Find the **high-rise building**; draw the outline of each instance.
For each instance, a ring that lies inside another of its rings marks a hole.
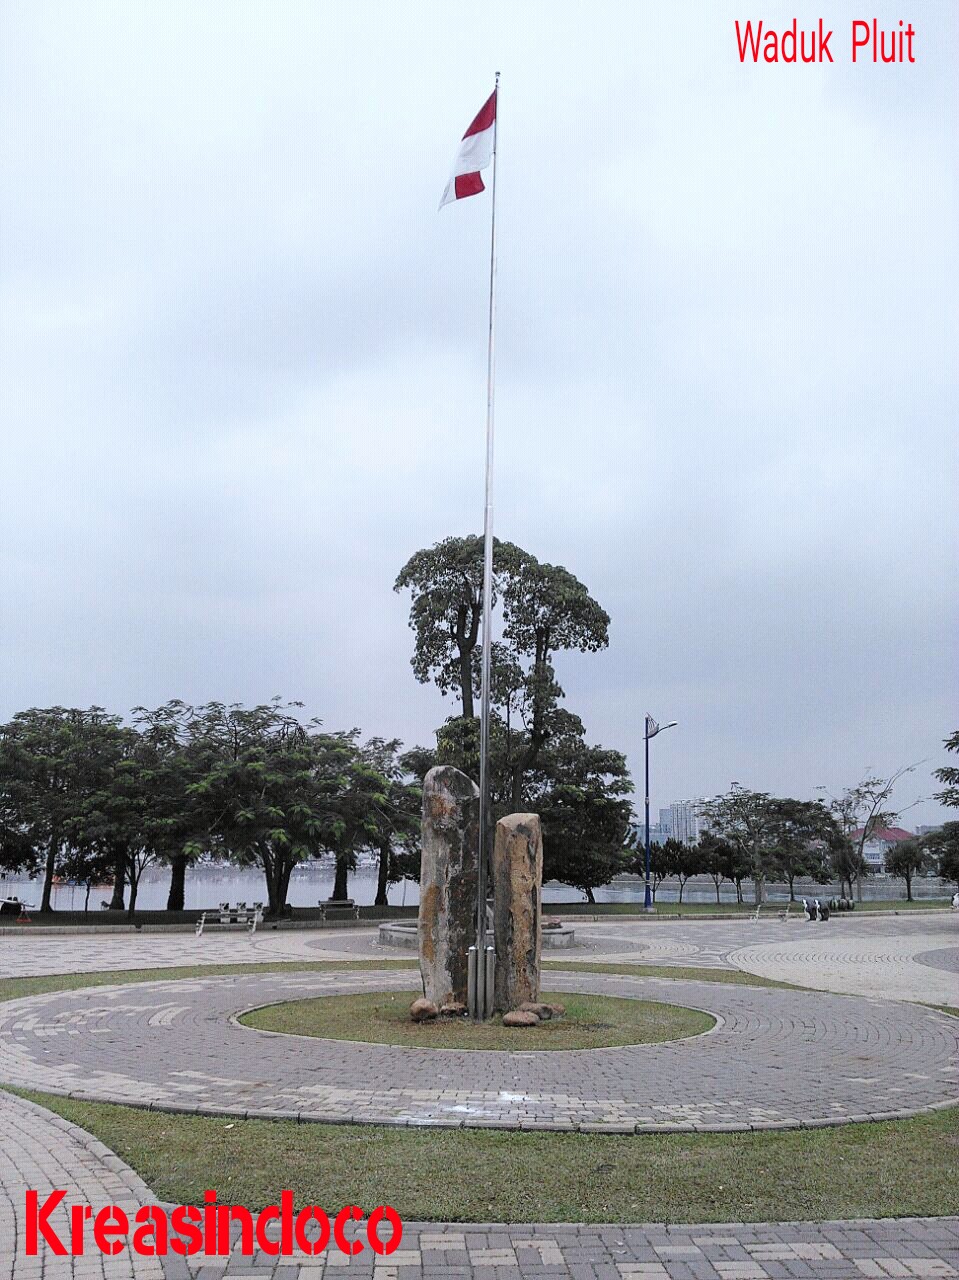
[[[667,810],[660,810],[660,821],[662,826],[665,814],[671,837],[686,844],[696,844],[706,825],[700,813],[702,800],[683,800],[671,804]]]

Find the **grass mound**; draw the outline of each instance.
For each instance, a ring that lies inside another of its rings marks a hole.
[[[666,1041],[702,1034],[715,1026],[715,1019],[705,1012],[665,1003],[595,995],[559,993],[544,993],[544,1000],[565,1005],[566,1015],[529,1028],[505,1028],[498,1019],[478,1025],[461,1018],[412,1023],[408,1010],[418,991],[362,993],[311,998],[270,1005],[243,1015],[241,1022],[253,1028],[280,1033],[410,1047],[462,1050],[534,1051],[595,1049]]]

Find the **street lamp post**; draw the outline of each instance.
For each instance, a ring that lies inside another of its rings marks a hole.
[[[644,911],[654,912],[651,887],[650,838],[650,796],[649,773],[649,740],[666,729],[676,726],[678,722],[670,722],[661,726],[647,713],[645,720],[645,882]]]

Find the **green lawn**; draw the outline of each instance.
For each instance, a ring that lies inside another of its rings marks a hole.
[[[567,1015],[527,1028],[507,1028],[497,1019],[478,1025],[461,1017],[414,1024],[409,1015],[409,1005],[421,993],[412,990],[403,992],[379,992],[317,997],[268,1005],[244,1015],[240,1020],[248,1026],[272,1032],[433,1049],[537,1051],[595,1049],[632,1044],[661,1042],[705,1033],[715,1025],[715,1019],[707,1013],[670,1004],[594,995],[543,993],[544,1002],[563,1004]]]
[[[201,1204],[204,1189],[215,1188],[223,1201],[245,1204],[253,1211],[276,1201],[280,1189],[291,1188],[298,1203],[390,1205],[411,1220],[546,1222],[704,1222],[946,1215],[959,1213],[959,1108],[907,1120],[806,1131],[717,1135],[601,1135],[393,1128],[176,1116],[27,1094],[97,1136],[137,1170],[161,1200]]]

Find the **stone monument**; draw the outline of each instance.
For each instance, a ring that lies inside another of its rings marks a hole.
[[[426,775],[423,790],[422,849],[418,927],[419,960],[425,998],[438,1006],[467,1002],[468,948],[476,942],[477,855],[479,834],[479,789],[466,775],[451,766],[437,766]]]
[[[526,1002],[538,1002],[540,991],[542,853],[542,836],[539,816],[535,814],[511,814],[496,824],[493,860],[494,910],[494,937],[496,956],[494,1006],[497,1011],[515,1010]]]

